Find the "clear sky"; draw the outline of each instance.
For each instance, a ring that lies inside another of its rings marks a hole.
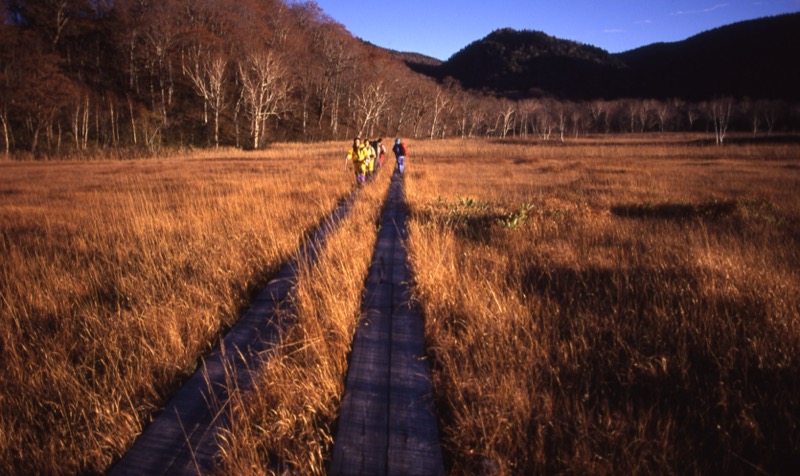
[[[505,0],[408,0],[392,2],[377,0],[315,0],[325,13],[343,25],[355,36],[382,47],[402,51],[420,53],[444,60],[472,42],[481,39],[496,29],[507,27],[541,31],[558,38],[572,40],[602,48],[612,53],[622,52],[652,43],[678,41],[710,29],[744,20],[800,11],[800,0]]]

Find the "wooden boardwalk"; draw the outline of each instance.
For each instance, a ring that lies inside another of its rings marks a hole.
[[[346,388],[336,434],[330,470],[331,475],[444,475],[444,469],[432,392],[429,363],[425,358],[423,319],[411,304],[407,283],[411,277],[403,243],[407,235],[406,224],[407,215],[402,177],[395,174],[382,215],[382,222],[369,273],[362,317],[355,337],[346,383]]]
[[[355,193],[330,215],[292,261],[286,264],[258,296],[250,308],[231,329],[194,374],[190,377],[157,417],[137,439],[121,460],[110,469],[109,475],[122,475],[208,474],[214,472],[214,458],[218,450],[217,434],[229,423],[228,389],[234,385],[245,391],[251,387],[264,355],[276,344],[282,329],[289,324],[284,316],[293,314],[286,311],[289,305],[287,298],[291,293],[299,260],[314,261],[327,236],[349,212]]]

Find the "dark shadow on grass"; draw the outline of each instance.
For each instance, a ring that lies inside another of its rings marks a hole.
[[[550,359],[537,375],[541,382],[553,385],[567,401],[578,402],[593,416],[599,417],[606,408],[613,414],[641,414],[675,422],[674,432],[687,447],[697,449],[691,464],[699,468],[714,468],[721,461],[730,459],[730,451],[764,469],[767,474],[796,474],[800,461],[796,451],[796,423],[785,415],[794,414],[798,406],[795,396],[800,389],[800,375],[794,365],[782,362],[792,349],[790,342],[773,352],[759,353],[749,350],[751,341],[783,342],[780,328],[769,325],[770,318],[764,298],[756,296],[686,295],[686,290],[703,287],[696,272],[681,267],[616,269],[607,267],[577,267],[522,265],[519,274],[525,295],[537,295],[560,311],[550,315],[538,331],[556,341]],[[578,349],[574,362],[568,358],[562,360],[556,349]],[[567,427],[574,424],[569,417],[561,421]],[[754,428],[749,421],[757,421],[759,426]]]
[[[730,216],[736,211],[737,205],[736,201],[710,201],[702,204],[678,203],[648,204],[620,205],[611,207],[611,213],[616,216],[634,219],[654,219],[680,221],[700,219],[707,220],[718,220]]]

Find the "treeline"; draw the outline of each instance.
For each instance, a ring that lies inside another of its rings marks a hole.
[[[426,108],[425,99],[437,88],[434,81],[412,74],[387,52],[363,44],[329,18],[312,2],[288,2],[281,0],[161,0],[155,3],[142,0],[5,0],[0,3],[0,121],[6,153],[60,154],[102,148],[132,148],[155,149],[165,146],[231,146],[260,149],[270,140],[335,138],[374,131],[378,125],[400,131],[418,126]],[[389,108],[401,103],[390,115]]]
[[[511,101],[464,91],[455,81],[438,82],[413,72],[391,53],[359,41],[312,2],[291,2],[283,0],[41,0],[0,0],[0,128],[6,157],[80,155],[105,151],[110,154],[157,150],[164,147],[216,147],[262,148],[271,141],[345,139],[354,135],[427,137],[537,135],[548,140],[595,132],[708,129],[734,127],[763,131],[797,127],[798,108],[781,102],[716,101],[700,104],[638,100],[595,101],[579,103],[545,100]]]
[[[701,102],[689,102],[678,99],[665,101],[649,99],[598,100],[577,102],[542,99],[529,99],[517,101],[503,100],[496,102],[494,108],[486,111],[489,115],[464,114],[460,120],[463,125],[458,132],[463,136],[481,134],[501,137],[533,135],[545,140],[564,140],[569,137],[578,137],[590,134],[615,133],[672,132],[705,132],[712,134],[718,144],[723,144],[729,131],[746,131],[755,135],[760,134],[771,135],[775,132],[795,131],[800,123],[800,105],[778,100],[753,100],[724,97]]]

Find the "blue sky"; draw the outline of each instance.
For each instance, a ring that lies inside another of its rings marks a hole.
[[[800,11],[800,0],[618,0],[612,1],[570,0],[408,0],[397,2],[366,0],[315,0],[324,12],[343,25],[354,35],[382,47],[425,54],[444,61],[471,42],[481,39],[496,29],[505,27],[543,31],[550,35],[596,46],[613,53],[625,51],[652,43],[678,41],[707,30],[743,20]]]

